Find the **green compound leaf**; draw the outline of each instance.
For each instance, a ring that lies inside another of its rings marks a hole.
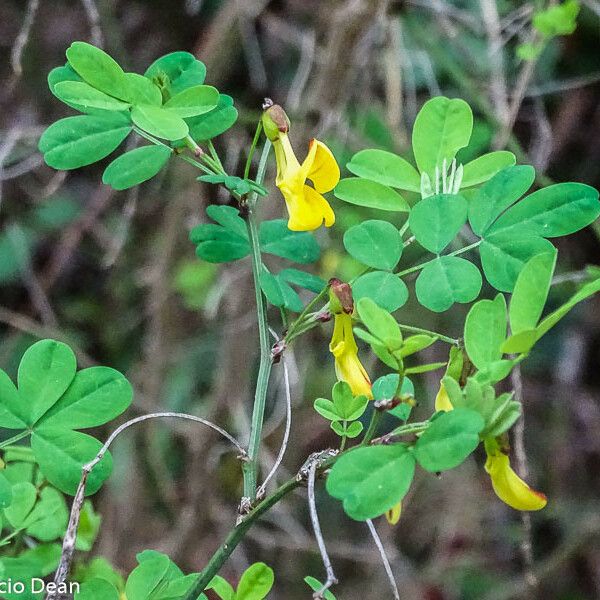
[[[303,304],[297,293],[282,279],[276,275],[271,274],[266,268],[261,274],[259,279],[261,288],[268,301],[275,306],[286,308],[294,312],[301,312],[303,308]]]
[[[27,413],[16,388],[10,377],[2,370],[0,370],[0,423],[3,428],[12,429],[25,429],[27,426],[28,418]]]
[[[155,85],[152,81],[142,75],[135,73],[126,73],[125,76],[127,87],[127,94],[126,98],[129,103],[136,105],[138,104],[156,106],[161,106],[162,102],[162,95],[159,87]]]
[[[588,185],[577,183],[560,183],[536,191],[502,214],[489,230],[492,233],[500,232],[518,235],[522,233],[548,238],[569,235],[589,225],[600,216],[600,204],[598,200],[599,192]]]
[[[172,153],[171,149],[165,146],[151,145],[147,145],[127,152],[110,163],[104,172],[102,179],[103,183],[109,185],[116,190],[122,190],[127,189],[144,182],[152,178],[164,167]]]
[[[549,292],[556,262],[557,251],[538,255],[529,260],[518,277],[510,303],[509,314],[509,320],[512,334],[516,334],[536,327],[542,314]]]
[[[127,115],[120,113],[109,113],[102,115],[85,115],[65,118],[58,121],[48,127],[39,141],[39,149],[44,155],[44,159],[48,165],[56,169],[68,170],[77,168],[91,164],[104,158],[114,151],[128,135],[132,128]]]
[[[99,426],[115,418],[124,412],[130,406],[133,396],[132,386],[120,372],[108,367],[96,366],[79,371],[64,394],[38,422],[35,427],[47,427],[77,429],[82,429]]]
[[[456,195],[442,194],[429,197],[419,202],[413,207],[409,217],[410,229],[419,243],[425,248],[431,252],[438,254],[451,242],[466,222],[468,205],[466,200],[462,196]]]
[[[476,192],[469,204],[469,222],[474,232],[478,235],[482,236],[499,215],[512,205],[529,190],[535,179],[535,171],[532,166],[520,166],[507,167],[495,175],[480,188]]]
[[[99,109],[109,111],[125,111],[131,106],[98,90],[84,82],[72,81],[64,81],[54,85],[54,94],[62,101],[71,105],[75,104],[81,106],[86,113],[90,109]]]
[[[420,274],[416,282],[416,293],[419,303],[430,310],[437,312],[443,312],[447,310],[455,303],[468,303],[474,300],[479,295],[482,285],[482,277],[476,266],[470,262],[459,257],[447,256],[441,256],[428,263]]]
[[[28,425],[32,425],[51,407],[59,400],[74,379],[77,365],[75,355],[67,345],[53,340],[41,340],[28,348],[22,358],[18,370],[18,388],[22,406],[21,410]]]
[[[166,55],[158,59],[148,67],[144,75],[151,79],[156,83],[165,88],[170,92],[170,96],[174,95],[188,88],[203,84],[206,76],[206,68],[204,64],[188,52],[178,51]]]
[[[119,600],[119,595],[115,587],[105,579],[97,577],[85,581],[80,585],[79,592],[75,592],[75,600]]]
[[[74,70],[90,85],[100,91],[118,98],[127,98],[127,85],[125,75],[123,70],[114,59],[101,49],[87,43],[78,41],[71,44],[66,53],[67,59]]]
[[[354,299],[369,298],[373,300],[382,308],[390,312],[394,312],[404,305],[408,299],[409,293],[405,283],[396,275],[387,271],[375,271],[361,275],[352,285]]]
[[[242,575],[236,591],[236,600],[263,600],[269,594],[274,582],[274,574],[272,569],[263,563],[255,563],[248,568]]]
[[[98,440],[84,433],[55,428],[47,428],[43,427],[35,430],[31,438],[31,446],[40,469],[49,482],[65,494],[75,495],[81,476],[82,467],[94,458],[102,446]],[[86,495],[91,495],[97,492],[112,471],[112,458],[108,452],[90,474],[86,488]]]
[[[415,460],[411,452],[403,445],[365,447],[350,451],[339,458],[334,465],[328,477],[326,486],[329,494],[342,501],[345,512],[353,519],[360,521],[374,518],[383,514],[401,501],[408,491],[414,475]]]
[[[308,290],[317,293],[321,292],[327,284],[323,279],[313,274],[292,268],[288,268],[279,272],[278,277],[288,283]]]
[[[263,221],[260,225],[259,234],[261,250],[264,252],[285,258],[301,264],[306,264],[314,262],[320,257],[320,249],[313,235],[309,232],[295,232],[288,229],[286,220],[276,219],[277,220]]]
[[[233,99],[229,96],[224,94],[220,94],[216,108],[207,113],[185,120],[188,123],[190,136],[197,142],[209,140],[220,135],[226,131],[237,121],[238,115],[238,111],[233,105]]]
[[[355,258],[362,263],[375,269],[392,270],[398,263],[402,255],[403,245],[400,234],[396,227],[389,222],[377,220],[367,220],[347,230],[343,239],[346,250]]]
[[[458,408],[452,411],[442,414],[431,422],[427,430],[421,435],[414,448],[414,454],[417,461],[422,468],[430,472],[436,473],[454,468],[461,464],[475,449],[479,443],[479,434],[483,429],[485,424],[482,415],[472,410]]]
[[[183,119],[173,112],[161,107],[146,105],[135,105],[131,112],[131,117],[134,123],[143,130],[155,136],[169,140],[178,140],[185,137],[188,133],[188,126]]]
[[[544,238],[530,235],[514,235],[510,232],[501,232],[486,236],[479,248],[483,270],[489,283],[499,291],[510,292],[514,289],[517,278],[527,261],[537,254],[546,253],[553,253],[555,249],[552,243]]]
[[[198,85],[184,90],[172,97],[164,104],[164,108],[173,112],[183,118],[188,118],[207,113],[215,109],[219,100],[219,93],[217,89],[211,86],[205,85]]]
[[[416,169],[407,161],[398,155],[386,151],[375,149],[368,149],[357,152],[346,166],[350,172],[359,177],[387,186],[420,193],[420,176]]]
[[[474,160],[464,165],[461,188],[466,188],[475,186],[487,181],[503,169],[514,165],[516,161],[514,154],[507,151],[495,151],[481,156]]]
[[[466,351],[472,363],[479,369],[483,369],[501,359],[502,355],[501,347],[506,338],[507,326],[506,301],[503,294],[498,294],[494,300],[482,300],[473,305],[466,318],[464,335]]]
[[[335,384],[332,391],[333,399],[333,404],[335,411],[339,418],[338,420],[353,421],[359,419],[365,411],[368,404],[368,399],[363,395],[354,396],[350,387],[346,382],[340,381]]]
[[[83,82],[82,78],[78,75],[70,65],[67,62],[64,66],[55,68],[50,71],[47,79],[49,88],[53,95],[75,110],[90,114],[103,114],[102,110],[87,108],[76,103],[66,102],[57,96],[54,88],[58,83],[70,81],[73,82]]]
[[[338,184],[334,190],[334,195],[338,198],[351,204],[383,210],[387,211],[408,212],[410,208],[406,201],[400,194],[389,187],[380,183],[357,177],[342,179]]]
[[[468,145],[471,136],[473,125],[473,117],[471,109],[467,103],[459,99],[449,99],[445,97],[436,97],[425,103],[416,118],[412,135],[412,142],[415,159],[420,172],[428,174],[434,180],[436,166],[441,170],[445,159],[448,167],[458,151]]]

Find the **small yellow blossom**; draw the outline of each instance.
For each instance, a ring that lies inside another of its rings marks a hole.
[[[454,409],[444,385],[441,381],[440,383],[440,387],[435,399],[435,412],[444,411],[448,412]]]
[[[335,368],[338,379],[349,384],[352,392],[355,396],[364,395],[371,399],[373,398],[371,387],[371,382],[365,369],[358,358],[358,347],[355,340],[352,325],[352,315],[342,312],[334,315],[334,329],[330,345],[330,352],[335,356]]]
[[[400,502],[390,509],[385,513],[386,518],[389,524],[396,525],[399,521],[401,516],[402,508],[402,502]]]
[[[264,112],[263,121],[266,132],[274,147],[277,166],[276,184],[284,197],[289,215],[288,228],[294,231],[308,231],[317,229],[322,225],[329,227],[335,223],[335,215],[331,207],[322,194],[331,191],[340,180],[340,169],[332,153],[324,143],[314,139],[310,141],[308,154],[302,163],[298,161],[289,139],[289,121],[282,108],[274,104]],[[307,180],[312,181],[313,187],[306,184]]]
[[[544,494],[533,489],[517,475],[511,467],[508,455],[503,452],[496,440],[492,439],[485,439],[485,446],[487,457],[485,468],[491,478],[494,491],[499,498],[508,505],[517,510],[524,511],[535,511],[544,508],[548,501]]]

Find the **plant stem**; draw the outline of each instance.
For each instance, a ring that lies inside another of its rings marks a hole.
[[[286,341],[291,342],[294,336],[301,327],[306,321],[308,314],[313,307],[321,300],[325,297],[330,287],[327,285],[308,303],[304,309],[290,327],[286,335]]]
[[[368,428],[365,434],[363,439],[360,444],[361,446],[365,446],[369,444],[374,437],[375,433],[383,414],[381,411],[374,409]]]
[[[0,442],[0,450],[15,443],[25,438],[31,434],[31,431],[25,430],[4,441]]]
[[[257,126],[251,146],[249,150],[248,156],[246,161],[243,175],[244,179],[248,179],[249,177],[252,159],[256,149],[262,130],[262,122],[263,121],[259,120]]]
[[[252,270],[258,321],[260,353],[260,361],[255,394],[248,451],[248,459],[243,463],[244,491],[244,497],[253,502],[256,498],[258,462],[269,378],[272,364],[269,340],[267,313],[260,285],[260,275],[263,267],[259,239],[259,235],[255,211],[257,195],[253,194],[249,199],[248,206],[247,227],[251,249],[252,265]],[[257,183],[262,184],[266,168],[266,162],[272,144],[267,140],[263,149],[257,176]]]
[[[399,277],[402,277],[411,273],[421,270],[428,265],[438,259],[436,258],[414,266],[404,270],[395,274]],[[456,256],[467,252],[479,246],[482,240],[480,240],[474,243],[443,256]]]
[[[406,325],[400,323],[397,325],[401,328],[399,329],[418,334],[423,334],[438,338],[440,340],[448,343],[454,345],[458,345],[460,340],[453,338],[449,337],[434,331],[429,330],[417,327]]]
[[[262,501],[247,515],[242,520],[229,534],[223,543],[213,555],[206,566],[200,574],[193,588],[189,591],[184,600],[195,600],[204,591],[252,526],[256,520],[276,504],[285,496],[300,485],[301,481],[296,476],[286,482],[276,490],[273,494]]]

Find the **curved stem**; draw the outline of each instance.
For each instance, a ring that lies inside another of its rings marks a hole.
[[[449,337],[434,331],[421,328],[413,326],[406,325],[399,323],[398,325],[401,330],[418,334],[423,334],[438,338],[440,340],[448,343],[454,345],[458,345],[460,340],[453,338]]]
[[[269,331],[266,308],[260,285],[260,275],[263,268],[255,210],[257,196],[253,193],[248,203],[247,229],[251,248],[252,270],[258,321],[260,353],[260,361],[255,394],[248,451],[248,459],[243,465],[244,489],[243,496],[253,502],[256,498],[258,461],[263,425],[267,391],[272,362],[269,341]],[[267,139],[262,153],[257,176],[257,183],[261,184],[264,179],[267,158],[272,144]]]
[[[262,122],[263,121],[259,120],[257,126],[251,146],[249,150],[248,156],[245,164],[244,173],[244,179],[248,179],[249,177],[252,160],[262,131]]]

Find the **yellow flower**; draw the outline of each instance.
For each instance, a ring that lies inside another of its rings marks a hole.
[[[274,146],[277,168],[276,184],[284,197],[289,215],[288,228],[295,231],[307,231],[317,229],[323,224],[329,228],[335,221],[335,215],[329,204],[322,194],[332,190],[340,180],[340,169],[333,155],[326,145],[317,140],[311,140],[308,155],[300,165],[289,140],[290,121],[282,107],[274,104],[270,99],[265,99],[262,122],[265,133]],[[312,181],[313,187],[306,184],[307,180]]]
[[[499,498],[508,505],[517,510],[524,511],[535,511],[544,508],[547,503],[547,497],[542,493],[534,490],[516,474],[511,467],[508,455],[503,452],[496,440],[486,438],[485,445],[487,456],[485,468],[491,478],[494,491]]]
[[[448,412],[453,410],[454,408],[450,400],[447,392],[443,383],[440,381],[440,388],[436,396],[435,401],[435,412],[444,411]]]
[[[390,525],[396,525],[399,521],[401,516],[402,508],[402,502],[400,502],[394,506],[385,513],[386,519]]]
[[[335,368],[338,379],[344,381],[349,384],[352,392],[355,396],[364,395],[372,400],[371,382],[365,369],[358,358],[358,347],[355,340],[352,328],[352,320],[351,315],[343,312],[334,315],[334,329],[330,345],[330,352],[335,356]]]
[[[277,166],[276,184],[284,197],[289,215],[288,228],[294,231],[307,231],[317,229],[323,224],[329,228],[335,221],[335,215],[329,204],[322,194],[331,190],[336,186],[340,178],[340,170],[333,155],[326,145],[317,140],[311,140],[308,155],[300,165],[292,147],[287,133],[280,133],[277,139],[273,142]],[[306,184],[307,179],[311,180],[314,188]]]

